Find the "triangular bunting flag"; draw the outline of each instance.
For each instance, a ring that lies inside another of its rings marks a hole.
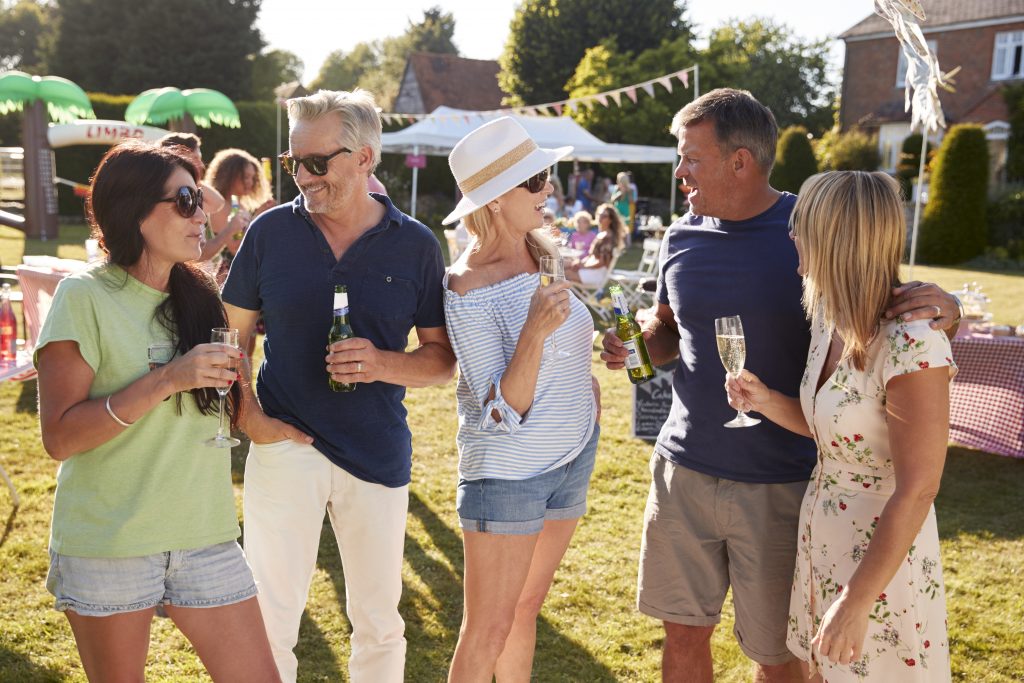
[[[553,105],[557,116],[562,116],[563,106],[561,103],[557,103]]]
[[[637,102],[637,96],[635,87],[629,87],[624,90],[631,100],[635,105]]]
[[[600,93],[595,96],[603,107],[608,107],[608,102],[607,93]]]
[[[621,91],[617,90],[609,93],[614,100],[617,106],[621,106]]]
[[[642,85],[643,90],[650,96],[653,97],[655,96],[654,90],[653,83],[646,83]]]
[[[572,113],[576,113],[578,109],[578,102],[575,100],[570,100],[566,102]]]
[[[689,89],[689,80],[687,71],[683,71],[678,73],[678,77],[683,84],[685,88]]]
[[[670,93],[673,91],[672,81],[670,76],[665,76],[656,80],[661,85]]]

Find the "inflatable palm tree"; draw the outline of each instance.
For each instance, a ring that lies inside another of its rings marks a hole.
[[[23,110],[22,145],[24,149],[25,213],[23,218],[8,214],[0,216],[4,223],[17,225],[23,228],[27,236],[45,239],[56,237],[58,233],[57,212],[57,196],[54,184],[53,156],[47,137],[47,111],[53,120],[64,123],[81,118],[95,118],[89,99],[80,87],[67,79],[54,76],[33,76],[17,71],[0,73],[0,115]]]
[[[238,112],[231,100],[218,91],[202,88],[182,90],[172,87],[165,87],[145,91],[136,97],[129,105],[125,114],[125,121],[137,125],[148,123],[159,125],[168,124],[169,129],[181,132],[195,132],[195,126],[209,128],[214,123],[228,127],[237,128],[241,126]]]

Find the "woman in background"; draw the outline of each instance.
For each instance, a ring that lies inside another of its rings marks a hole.
[[[599,206],[597,211],[598,231],[592,242],[588,253],[585,257],[566,264],[565,269],[566,277],[589,287],[601,286],[605,281],[615,256],[624,247],[626,232],[621,217],[612,204],[606,203]]]
[[[171,150],[133,141],[113,147],[103,158],[92,179],[86,210],[94,233],[108,257],[105,263],[64,279],[58,286],[36,348],[41,432],[44,449],[59,463],[51,529],[48,587],[70,622],[86,674],[93,681],[143,680],[152,619],[160,607],[188,638],[214,680],[278,681],[250,570],[239,546],[229,450],[208,448],[202,442],[217,431],[218,388],[233,387],[240,350],[208,342],[213,328],[227,325],[214,281],[192,262],[199,258],[205,214],[194,165]],[[172,344],[177,356],[163,366],[150,368],[147,349],[153,343]]]

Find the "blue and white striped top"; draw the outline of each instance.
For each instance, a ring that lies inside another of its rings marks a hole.
[[[576,458],[591,437],[597,412],[591,382],[593,323],[588,309],[573,295],[570,299],[570,316],[554,334],[559,351],[568,351],[569,358],[541,361],[534,400],[526,416],[517,414],[500,396],[500,382],[514,352],[529,309],[530,299],[539,285],[539,274],[523,273],[506,280],[468,291],[463,297],[449,289],[445,275],[444,304],[447,331],[460,368],[457,392],[459,427],[457,435],[460,478],[471,480],[486,478],[521,480],[550,471]],[[495,399],[487,400],[492,385],[497,389]],[[502,421],[496,422],[491,413],[496,409]]]

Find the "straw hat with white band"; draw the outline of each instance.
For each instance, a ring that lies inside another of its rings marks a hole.
[[[449,156],[449,165],[463,196],[454,210],[441,222],[448,225],[482,207],[573,152],[572,145],[549,150],[538,146],[519,122],[509,117],[502,117],[487,123],[471,132],[456,144]]]

